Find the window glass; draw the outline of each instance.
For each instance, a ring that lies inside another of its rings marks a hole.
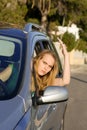
[[[18,85],[17,87],[18,78],[20,71],[22,50],[22,42],[19,40],[15,38],[6,37],[4,36],[0,36],[0,100],[11,98],[15,93],[18,93],[15,91],[19,90],[17,89]]]
[[[12,56],[14,52],[15,46],[13,42],[8,41],[4,40],[0,40],[0,56],[8,56],[6,57],[11,56]]]
[[[44,40],[42,41],[38,41],[35,46],[35,50],[36,54],[40,53],[43,49],[51,49],[52,51],[52,48],[48,41]]]

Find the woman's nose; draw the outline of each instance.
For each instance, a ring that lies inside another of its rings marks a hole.
[[[48,68],[48,65],[45,65],[45,69],[47,72]]]

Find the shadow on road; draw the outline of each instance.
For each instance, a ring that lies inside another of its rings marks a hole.
[[[81,79],[71,76],[71,78],[77,80],[81,82],[87,83],[87,81]]]

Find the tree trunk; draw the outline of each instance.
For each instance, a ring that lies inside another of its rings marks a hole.
[[[47,11],[44,11],[42,14],[41,21],[41,25],[43,30],[46,31],[47,29],[47,22],[48,24],[47,15]]]

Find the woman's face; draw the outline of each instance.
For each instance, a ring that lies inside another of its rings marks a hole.
[[[54,62],[55,62],[53,57],[49,54],[45,54],[42,59],[41,58],[38,64],[38,67],[37,71],[40,76],[44,76],[46,74],[50,71],[51,71],[52,67],[54,66]]]

